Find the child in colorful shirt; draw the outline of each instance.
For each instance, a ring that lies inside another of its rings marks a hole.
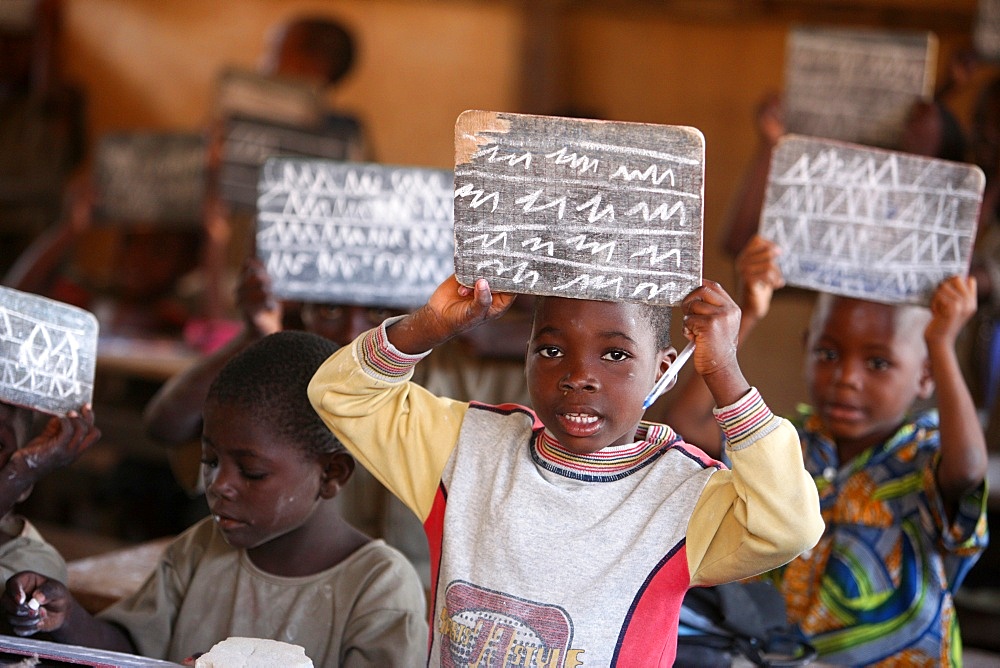
[[[674,657],[680,604],[687,587],[725,582],[769,570],[813,545],[821,532],[815,488],[805,473],[791,424],[774,416],[740,373],[733,344],[740,312],[717,283],[707,281],[684,299],[685,334],[698,344],[692,359],[721,407],[717,417],[730,437],[731,472],[682,441],[670,427],[641,422],[644,398],[676,356],[669,342],[669,308],[552,297],[537,297],[525,368],[534,411],[515,405],[492,406],[441,398],[408,381],[415,365],[433,346],[504,313],[514,295],[492,294],[485,279],[465,288],[452,277],[417,311],[364,334],[321,366],[308,390],[315,409],[355,456],[423,520],[431,546],[434,592],[430,665],[671,666]]]
[[[839,665],[961,665],[961,644],[952,596],[986,545],[986,445],[972,398],[959,369],[954,340],[977,306],[975,280],[953,277],[940,284],[928,309],[910,305],[892,305],[820,294],[808,331],[806,373],[813,408],[804,409],[797,421],[806,467],[818,488],[826,531],[817,546],[768,576],[782,589],[790,619],[819,651],[821,662]],[[768,311],[772,290],[783,285],[775,244],[755,236],[737,262],[744,286],[741,340]],[[719,446],[718,429],[713,436],[704,420],[678,428],[710,453]],[[929,399],[936,388],[937,409],[915,411],[915,401]],[[683,388],[686,400],[704,388]],[[698,415],[687,403],[684,415]]]

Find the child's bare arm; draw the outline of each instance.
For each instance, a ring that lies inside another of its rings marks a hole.
[[[516,296],[508,293],[492,293],[486,279],[479,278],[472,289],[461,285],[452,275],[438,287],[425,305],[408,315],[388,328],[386,333],[389,340],[399,351],[409,354],[418,354],[426,352],[455,336],[471,329],[487,321],[500,317],[512,304]]]
[[[100,438],[101,432],[96,426],[93,412],[87,404],[79,413],[72,411],[64,417],[52,417],[40,434],[12,454],[0,471],[0,478],[4,481],[0,487],[0,514],[6,514],[34,484],[50,473],[71,463]]]
[[[983,481],[987,468],[987,452],[984,434],[979,422],[973,400],[961,372],[955,349],[955,339],[976,310],[976,283],[974,278],[953,277],[943,281],[933,296],[931,307],[932,318],[925,331],[931,372],[936,388],[940,425],[941,453],[937,471],[937,483],[946,504],[954,504]]]
[[[38,633],[47,633],[57,642],[92,647],[114,651],[134,653],[136,649],[127,634],[119,627],[94,617],[79,604],[63,583],[30,571],[23,571],[8,578],[0,603],[7,622],[16,636],[29,636]]]

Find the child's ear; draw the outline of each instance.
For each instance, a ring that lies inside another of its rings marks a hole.
[[[660,350],[660,362],[657,375],[657,379],[664,374],[669,367],[673,364],[677,357],[677,350],[671,346]]]
[[[320,456],[320,462],[322,469],[321,487],[319,493],[322,498],[330,499],[336,496],[353,474],[355,466],[355,460],[351,455],[343,452],[329,453]]]

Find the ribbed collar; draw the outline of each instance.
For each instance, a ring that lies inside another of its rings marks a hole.
[[[671,447],[679,438],[669,426],[642,422],[636,432],[636,441],[630,444],[607,447],[594,453],[582,455],[566,451],[547,430],[540,431],[531,446],[531,455],[536,464],[549,471],[568,478],[590,482],[610,482],[619,480],[650,464]]]

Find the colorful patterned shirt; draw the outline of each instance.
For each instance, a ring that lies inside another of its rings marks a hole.
[[[949,522],[934,476],[940,453],[937,411],[925,411],[903,425],[891,439],[841,465],[833,439],[824,432],[817,417],[805,407],[796,423],[802,440],[805,465],[817,484],[826,531],[817,546],[769,575],[784,592],[789,617],[820,652],[820,661],[838,665],[961,665],[961,644],[952,596],[987,544],[985,482],[960,502],[954,518]]]

